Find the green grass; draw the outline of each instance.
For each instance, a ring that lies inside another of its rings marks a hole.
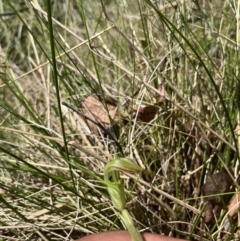
[[[234,132],[237,124],[239,104],[239,48],[238,3],[230,5],[229,1],[154,1],[145,0],[131,1],[83,1],[79,0],[65,1],[39,1],[40,6],[25,0],[18,1],[0,0],[0,74],[0,211],[0,240],[70,240],[87,234],[110,230],[125,229],[112,203],[106,187],[103,183],[105,163],[118,157],[129,157],[146,170],[140,176],[121,173],[128,209],[138,230],[159,233],[192,240],[216,240],[220,236],[230,240],[237,231],[237,226],[231,224],[228,237],[221,222],[225,215],[220,218],[217,226],[209,227],[201,223],[203,204],[201,200],[201,188],[207,176],[222,169],[224,165],[234,168],[238,174],[238,139]],[[78,109],[82,100],[91,93],[98,93],[105,97],[109,95],[117,100],[118,105],[126,120],[120,123],[120,134],[118,141],[123,151],[108,137],[103,140],[92,133],[86,134],[81,127],[85,122],[61,105],[62,100]],[[168,97],[159,107],[155,119],[149,123],[143,123],[137,119],[134,111],[138,106],[155,104],[160,96],[157,88],[160,83],[165,87]]]

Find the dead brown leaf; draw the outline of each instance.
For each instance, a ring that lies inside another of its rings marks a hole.
[[[202,193],[204,197],[205,195],[204,199],[206,203],[204,210],[205,215],[205,219],[204,220],[206,224],[210,224],[214,223],[215,219],[215,217],[218,218],[220,214],[222,209],[224,208],[224,203],[226,207],[227,206],[233,194],[223,195],[222,194],[231,192],[231,188],[233,184],[233,181],[226,170],[223,170],[219,172],[214,174],[213,175],[208,177],[205,183],[202,187]],[[229,172],[233,175],[233,170],[229,168]]]
[[[80,110],[86,117],[88,125],[91,131],[96,134],[99,134],[98,126],[94,123],[87,119],[90,119],[102,125],[103,127],[108,128],[114,124],[118,123],[119,122],[119,118],[117,114],[117,102],[113,99],[109,97],[104,97],[104,98],[100,95],[96,94],[93,94],[89,95],[82,101]]]
[[[138,108],[134,108],[133,111],[135,111],[137,114],[137,118],[143,122],[146,122],[147,123],[154,119],[155,116],[157,112],[157,107],[153,105],[148,105],[150,106],[143,107],[138,110],[136,109]]]
[[[157,112],[158,108],[158,106],[162,104],[165,100],[165,98],[167,95],[166,91],[164,87],[165,86],[159,85],[158,87],[158,91],[162,93],[161,94],[158,99],[158,102],[154,105],[150,105],[143,107],[139,108],[139,110],[135,107],[134,106],[133,111],[137,113],[137,119],[142,120],[140,121],[145,122],[147,123],[153,120]]]

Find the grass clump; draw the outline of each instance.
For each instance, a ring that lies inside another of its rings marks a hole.
[[[104,181],[104,169],[111,160],[130,157],[144,171],[139,175],[120,173],[126,199],[126,206],[138,230],[158,233],[193,240],[216,240],[220,237],[230,241],[237,233],[237,226],[223,224],[225,208],[214,225],[203,224],[203,208],[201,189],[206,178],[225,168],[233,168],[236,178],[238,173],[238,139],[236,135],[239,121],[239,44],[238,7],[226,1],[158,1],[140,0],[128,2],[74,0],[70,1],[15,1],[0,1],[1,30],[0,43],[0,108],[1,114],[0,153],[0,200],[1,204],[0,237],[4,240],[70,240],[87,234],[110,230],[125,229],[112,203]],[[100,131],[91,132],[89,121],[80,117],[86,100],[92,94],[100,96],[107,120],[95,123]],[[74,106],[77,111],[68,110],[61,102]],[[153,119],[143,122],[144,116],[153,114]],[[113,117],[111,106],[117,107]],[[112,126],[117,122],[118,132]]]

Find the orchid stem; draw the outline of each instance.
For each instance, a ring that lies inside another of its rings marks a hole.
[[[120,214],[120,216],[122,220],[127,228],[133,241],[143,241],[142,237],[141,235],[135,227],[135,226],[133,222],[132,218],[127,209],[124,209]]]

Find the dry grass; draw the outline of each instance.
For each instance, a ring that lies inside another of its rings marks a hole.
[[[103,168],[108,161],[120,156],[129,157],[146,170],[140,176],[123,174],[127,206],[139,230],[157,233],[194,240],[232,240],[237,234],[237,225],[232,224],[227,229],[224,221],[225,209],[216,224],[208,226],[202,222],[203,206],[201,189],[206,177],[226,167],[233,167],[237,178],[238,170],[238,147],[234,129],[237,124],[239,101],[238,93],[239,69],[239,25],[239,3],[231,4],[227,1],[155,1],[154,6],[149,0],[129,1],[105,1],[55,1],[51,4],[53,31],[49,30],[47,18],[47,6],[39,2],[20,1],[15,4],[5,0],[0,2],[1,25],[0,48],[0,109],[1,113],[0,150],[1,169],[0,176],[0,240],[70,240],[83,235],[107,230],[124,229],[113,207],[106,189],[98,180],[103,178]],[[62,100],[79,109],[82,100],[91,93],[100,94],[106,99],[106,95],[116,99],[120,122],[117,143],[109,135],[92,133],[83,119],[60,104]],[[157,88],[161,84],[167,92],[167,98],[157,109],[156,117],[146,124],[137,118],[137,110],[158,102],[160,93]],[[52,60],[51,34],[53,34],[56,63]]]

